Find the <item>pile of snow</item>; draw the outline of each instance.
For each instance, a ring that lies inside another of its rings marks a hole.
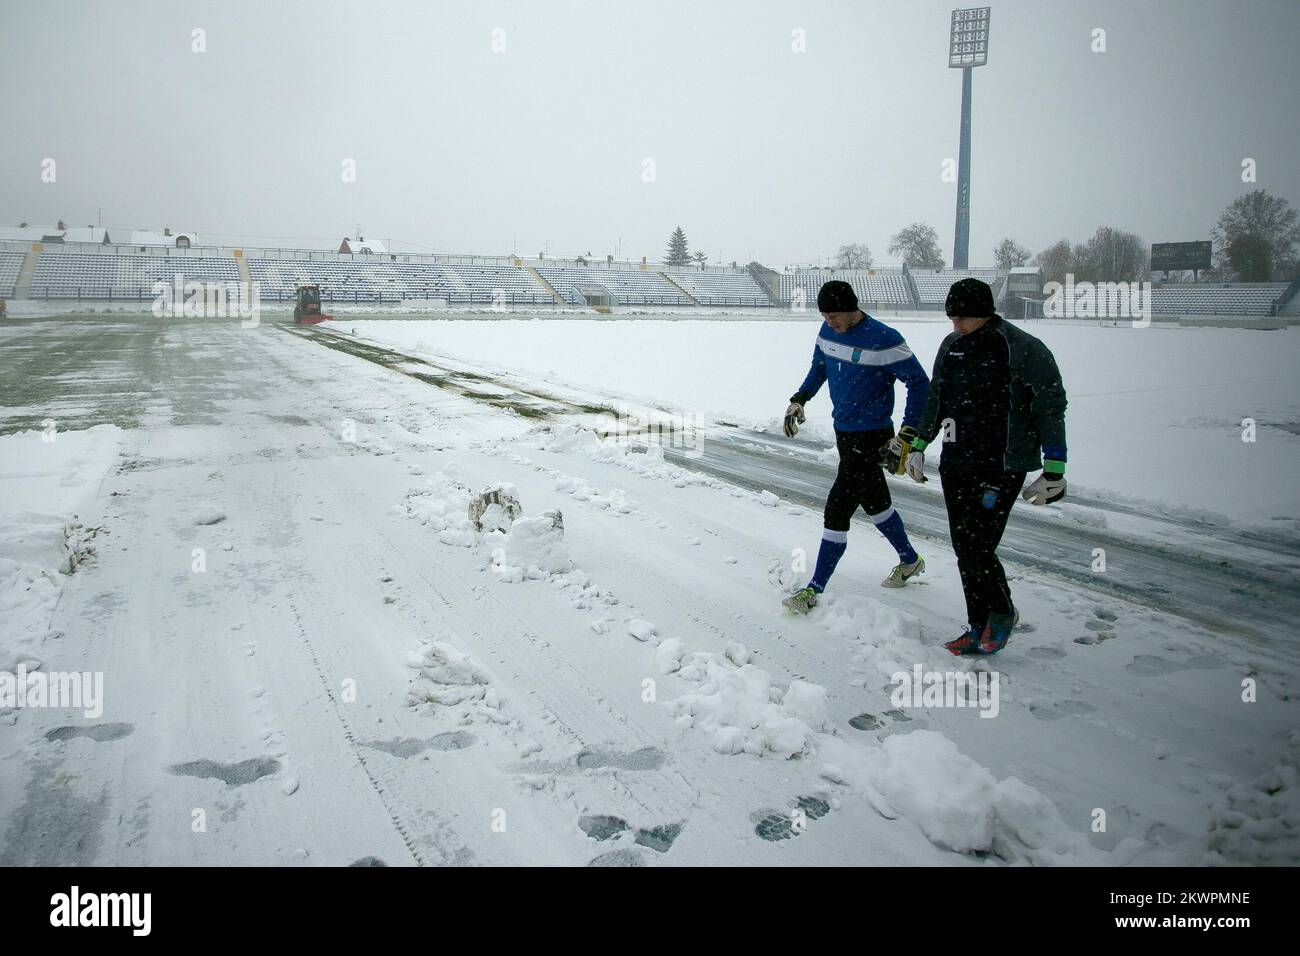
[[[554,486],[556,490],[568,493],[573,499],[622,515],[630,514],[636,510],[622,489],[614,489],[604,494],[584,480],[571,476],[561,475],[556,478]]]
[[[198,506],[191,516],[191,523],[197,526],[205,526],[217,524],[225,520],[226,516],[224,511],[211,502],[205,501]]]
[[[1252,865],[1295,865],[1300,859],[1300,731],[1293,731],[1289,737],[1287,752],[1281,763],[1247,783],[1237,784],[1226,793],[1224,803],[1216,804],[1211,812],[1207,862],[1213,864]]]
[[[679,726],[696,728],[712,735],[712,748],[723,754],[748,753],[758,755],[769,752],[785,758],[813,752],[815,733],[830,730],[825,688],[795,680],[783,693],[773,682],[767,672],[751,664],[737,667],[713,655],[705,655],[704,679],[698,691],[678,698],[673,704]]]
[[[515,520],[506,534],[504,544],[494,551],[494,568],[504,581],[514,582],[525,578],[540,579],[572,570],[573,565],[564,536],[562,513],[557,510],[550,510],[539,515]]]
[[[854,662],[871,667],[887,682],[898,671],[909,671],[917,661],[944,659],[944,666],[952,666],[952,656],[921,642],[920,624],[917,619],[879,600],[845,594],[830,601],[821,616],[821,623],[835,638],[845,643],[858,643]]]
[[[499,708],[501,701],[488,672],[467,655],[460,652],[446,641],[421,641],[411,654],[409,664],[419,672],[408,690],[408,701],[413,704],[430,703],[446,707],[481,704],[491,709]]]
[[[117,458],[121,433],[115,425],[100,425],[83,431],[46,433],[26,431],[0,437],[0,670],[11,671],[21,662],[39,663],[39,650],[67,574],[73,573],[80,562],[95,552],[91,542],[99,529],[84,527],[78,516],[95,498],[99,486]]]
[[[878,747],[824,736],[818,738],[819,755],[826,761],[820,770],[823,777],[861,793],[883,817],[909,819],[934,844],[956,852],[995,857],[1005,862],[1038,865],[1124,865],[1142,848],[1139,840],[1127,839],[1109,853],[1092,846],[1085,835],[1068,827],[1049,798],[1013,776],[998,781],[989,770],[959,751],[955,743],[941,733],[921,730],[888,736]]]
[[[469,507],[474,496],[470,489],[458,479],[456,466],[450,462],[443,470],[429,477],[423,488],[409,490],[400,508],[401,513],[416,519],[436,533],[437,539],[447,545],[470,548],[476,544],[479,537],[469,516]]]

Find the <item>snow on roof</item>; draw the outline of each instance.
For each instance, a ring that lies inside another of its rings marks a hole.
[[[57,235],[61,232],[55,227],[30,227],[0,226],[0,241],[40,241],[44,236]]]
[[[66,230],[63,235],[65,242],[80,242],[103,243],[108,232],[104,227],[92,226],[83,227],[73,227]]]
[[[351,239],[345,237],[344,242],[350,252],[359,253],[386,254],[387,250],[379,240]]]
[[[188,239],[191,245],[199,245],[199,237],[194,232],[178,231],[169,236],[152,230],[133,230],[130,235],[130,245],[137,246],[161,246],[176,247],[178,239],[183,237]]]

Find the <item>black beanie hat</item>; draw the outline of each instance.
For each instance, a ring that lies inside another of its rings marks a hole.
[[[830,280],[823,284],[820,289],[817,300],[818,310],[823,313],[851,312],[858,310],[858,298],[851,285],[847,282],[840,280]]]
[[[959,280],[952,285],[945,302],[945,314],[950,317],[987,318],[995,315],[995,304],[991,288],[987,283],[975,278],[968,277]]]

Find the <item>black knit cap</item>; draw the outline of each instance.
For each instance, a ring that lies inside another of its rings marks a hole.
[[[978,279],[969,277],[958,280],[951,287],[945,303],[945,314],[950,317],[985,318],[992,317],[995,313],[995,304],[991,288],[988,284]]]
[[[826,313],[851,312],[858,310],[858,298],[851,285],[847,282],[840,280],[830,280],[823,284],[819,291],[817,303],[819,312]]]

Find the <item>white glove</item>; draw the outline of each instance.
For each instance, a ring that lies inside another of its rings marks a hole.
[[[905,464],[905,472],[914,482],[923,483],[927,481],[924,471],[924,451],[912,451],[907,456]]]
[[[1022,497],[1033,504],[1039,506],[1054,502],[1064,497],[1066,490],[1066,481],[1063,474],[1053,474],[1044,472],[1023,490]]]
[[[792,402],[788,407],[785,414],[783,427],[785,436],[792,438],[798,433],[800,425],[806,422],[806,418],[802,404]]]

